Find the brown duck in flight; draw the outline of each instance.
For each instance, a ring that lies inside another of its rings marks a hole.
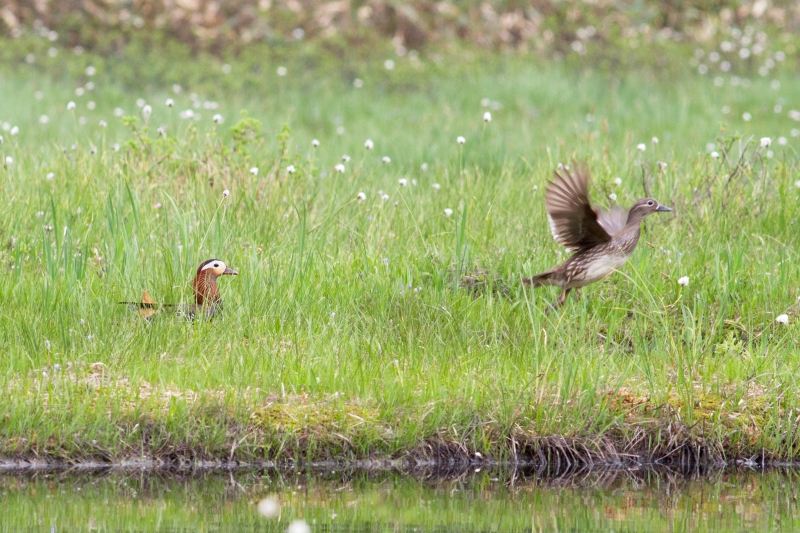
[[[213,317],[216,312],[222,309],[222,299],[217,284],[217,278],[224,275],[237,275],[239,273],[227,267],[224,262],[217,259],[210,259],[201,263],[191,284],[195,300],[195,304],[157,304],[145,290],[141,302],[120,302],[139,312],[144,318],[148,319],[163,307],[174,307],[178,309],[179,313],[191,319],[204,315],[208,318]]]
[[[646,216],[655,212],[672,211],[652,198],[644,198],[636,201],[629,211],[614,209],[607,211],[596,209],[590,205],[588,194],[589,176],[587,168],[579,168],[572,173],[566,168],[560,173],[556,170],[554,180],[549,182],[545,197],[545,203],[552,234],[557,243],[576,253],[559,266],[522,280],[523,284],[535,287],[556,285],[563,289],[555,307],[563,306],[570,291],[574,288],[579,288],[600,280],[624,265],[632,254],[639,240],[641,223]]]

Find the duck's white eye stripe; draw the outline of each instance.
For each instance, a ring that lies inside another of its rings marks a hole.
[[[211,269],[215,269],[220,268],[224,269],[226,268],[224,263],[217,261],[218,262],[209,263],[204,266],[201,270]]]

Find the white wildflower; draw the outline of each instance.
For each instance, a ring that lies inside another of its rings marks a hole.
[[[249,171],[252,175],[257,176],[259,172],[259,171],[258,167],[251,167],[249,170]]]
[[[295,166],[290,164],[291,165],[288,165],[286,169],[287,173],[292,174],[296,171]]]
[[[402,187],[403,187],[407,186],[408,182],[406,178],[400,178],[398,181],[399,185]]]
[[[617,199],[617,195],[615,193],[611,193],[610,195],[609,193],[609,199],[613,201],[616,201]]]
[[[615,185],[620,186],[622,183],[622,179],[620,177],[616,177],[614,180]]]
[[[372,140],[371,139],[367,139],[364,144],[364,147],[369,150],[373,149],[374,148],[374,144]]]
[[[652,143],[654,144],[658,144],[659,142],[659,141],[658,137],[654,137],[656,136],[652,137]]]
[[[780,324],[788,324],[789,320],[789,319],[788,315],[784,313],[785,314],[778,315],[776,318],[776,322]]]
[[[10,134],[13,136],[18,135],[20,130],[18,126],[13,126],[10,130]]]
[[[288,71],[286,67],[282,66],[279,66],[276,71],[278,75],[282,77],[287,75]]]
[[[74,101],[70,101],[67,105],[67,110],[74,110],[76,107],[76,105]]]
[[[117,117],[122,117],[124,114],[124,110],[121,108],[117,107],[114,111],[114,115]]]
[[[49,121],[49,117],[46,115],[41,115],[39,121],[42,124],[47,124]]]
[[[439,183],[433,183],[432,186],[433,189],[437,191],[440,190],[441,186]]]
[[[46,178],[48,180],[52,180],[55,176],[56,175],[52,172],[48,172],[50,173],[47,173]]]
[[[225,189],[222,194],[223,198],[223,199],[228,197],[230,193],[231,192],[227,189]]]
[[[641,152],[644,152],[646,149],[646,145],[643,143],[639,143],[637,146],[637,150]]]
[[[688,276],[682,276],[677,281],[680,286],[684,286],[684,287],[689,285],[689,281],[690,281]]]
[[[762,137],[760,140],[760,145],[763,149],[770,146],[772,142],[771,138],[767,137]]]
[[[465,144],[466,140],[463,136],[458,136],[457,139],[456,138],[458,144],[461,145]]]
[[[336,164],[334,168],[336,171],[340,173],[344,173],[345,172],[345,168],[344,164],[340,163],[338,164]]]
[[[350,162],[351,159],[350,156],[345,154],[345,155],[342,156],[342,160],[345,164],[346,163]]]
[[[286,529],[286,533],[311,533],[311,529],[309,525],[305,521],[301,520],[293,520]]]
[[[449,217],[453,214],[453,210],[450,208],[445,208],[443,212],[445,216]]]
[[[170,107],[174,107],[174,101],[172,98],[168,98],[165,103],[166,106],[172,108]]]
[[[317,147],[320,145],[320,141],[317,139],[313,139],[311,145],[316,148]]]
[[[221,114],[216,114],[212,117],[212,121],[216,124],[220,124],[224,122],[224,119]]]
[[[358,201],[362,201],[366,200],[366,194],[363,192],[359,192],[357,195],[357,199]]]
[[[14,159],[10,156],[6,156],[5,159],[6,164],[9,165],[13,164]]]
[[[716,151],[712,151],[710,155],[711,158],[715,159],[719,158],[720,154]]]
[[[491,112],[488,111],[483,114],[483,120],[488,123],[489,122],[491,122],[492,118]]]
[[[281,507],[279,502],[276,497],[269,496],[263,499],[258,502],[257,506],[257,510],[259,514],[265,517],[270,518],[276,518],[280,516]]]
[[[102,128],[106,128],[107,126],[107,122],[104,120],[100,120],[99,122],[99,126]]]
[[[395,63],[392,59],[388,59],[384,62],[384,66],[386,70],[393,70],[395,67]]]
[[[382,158],[382,162],[385,164],[389,164],[391,161],[391,159],[387,156],[383,156]]]
[[[94,76],[96,73],[96,69],[94,66],[90,65],[86,67],[85,72],[87,76]]]

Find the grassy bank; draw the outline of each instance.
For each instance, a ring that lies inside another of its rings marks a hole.
[[[130,56],[107,62],[61,49],[55,56],[6,64],[0,79],[0,121],[10,124],[3,143],[0,290],[0,457],[63,461],[136,459],[308,460],[368,458],[619,459],[632,455],[673,460],[798,456],[796,379],[800,361],[798,233],[797,123],[790,107],[799,82],[789,68],[762,77],[685,69],[679,78],[640,71],[608,75],[506,56],[450,57],[439,62],[405,57],[354,66],[329,63],[315,67],[300,57],[246,71],[199,62],[186,82],[184,65],[137,83],[123,69],[147,69]],[[544,185],[558,163],[585,159],[595,175],[594,199],[607,206],[611,193],[626,207],[648,190],[675,213],[648,219],[640,247],[623,271],[583,291],[557,313],[544,314],[556,292],[523,290],[518,279],[550,267],[565,258],[550,236],[543,201]],[[191,324],[165,313],[148,323],[116,303],[149,292],[158,302],[188,301],[194,269],[210,256],[222,259],[241,275],[219,280],[225,303],[223,318]]]

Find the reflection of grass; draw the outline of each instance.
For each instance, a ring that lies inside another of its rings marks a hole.
[[[25,530],[40,519],[60,531],[91,527],[100,531],[137,530],[156,531],[180,528],[193,531],[284,531],[291,520],[302,519],[312,525],[312,531],[425,530],[490,531],[675,531],[675,524],[683,524],[677,530],[712,531],[770,530],[778,520],[783,531],[796,530],[794,504],[785,496],[796,473],[725,473],[694,481],[662,472],[597,470],[568,478],[545,480],[518,472],[492,470],[474,474],[472,470],[450,477],[412,478],[389,472],[323,472],[312,475],[249,471],[191,477],[175,473],[142,475],[138,472],[112,472],[101,475],[54,473],[31,476],[0,476],[0,504],[5,510],[2,523],[10,530]],[[270,494],[282,503],[280,519],[265,519],[256,513],[256,502]]]
[[[15,160],[0,173],[8,208],[0,217],[2,257],[0,456],[61,460],[138,458],[227,460],[407,458],[592,460],[643,454],[680,462],[721,458],[798,456],[796,380],[798,360],[796,228],[800,217],[792,120],[772,112],[773,100],[797,89],[797,79],[785,78],[778,93],[759,77],[749,88],[720,86],[693,74],[667,81],[645,74],[574,76],[553,65],[534,65],[507,56],[491,61],[463,61],[449,73],[434,66],[360,67],[367,86],[354,90],[350,73],[331,61],[306,70],[300,58],[284,78],[264,74],[262,86],[232,85],[198,96],[200,121],[178,118],[193,102],[187,94],[224,75],[199,60],[184,82],[185,65],[147,78],[158,84],[118,86],[107,76],[99,59],[62,53],[59,63],[0,67],[0,118],[22,128],[18,137],[5,133],[0,153]],[[544,184],[556,163],[585,158],[595,173],[595,198],[602,203],[612,191],[627,206],[647,187],[677,215],[648,219],[638,251],[622,272],[585,290],[556,313],[544,314],[553,292],[522,290],[517,280],[563,260],[549,234],[543,202]],[[188,283],[199,262],[213,255],[240,271],[239,277],[219,280],[226,307],[221,319],[191,324],[163,312],[147,323],[115,303],[148,291],[159,302],[187,301]],[[774,159],[752,145],[740,161],[737,134],[789,138],[786,148],[773,142]],[[154,106],[148,122],[116,119],[114,107],[135,115],[139,96]],[[74,96],[88,62],[99,65],[92,92]],[[483,97],[498,103],[489,124],[482,122]],[[706,155],[705,145],[718,139],[719,160]],[[342,175],[333,171],[344,153],[351,157]],[[788,311],[791,324],[776,325],[774,317]],[[170,90],[175,80],[189,85],[178,95]],[[216,112],[226,117],[223,126],[210,121]]]

